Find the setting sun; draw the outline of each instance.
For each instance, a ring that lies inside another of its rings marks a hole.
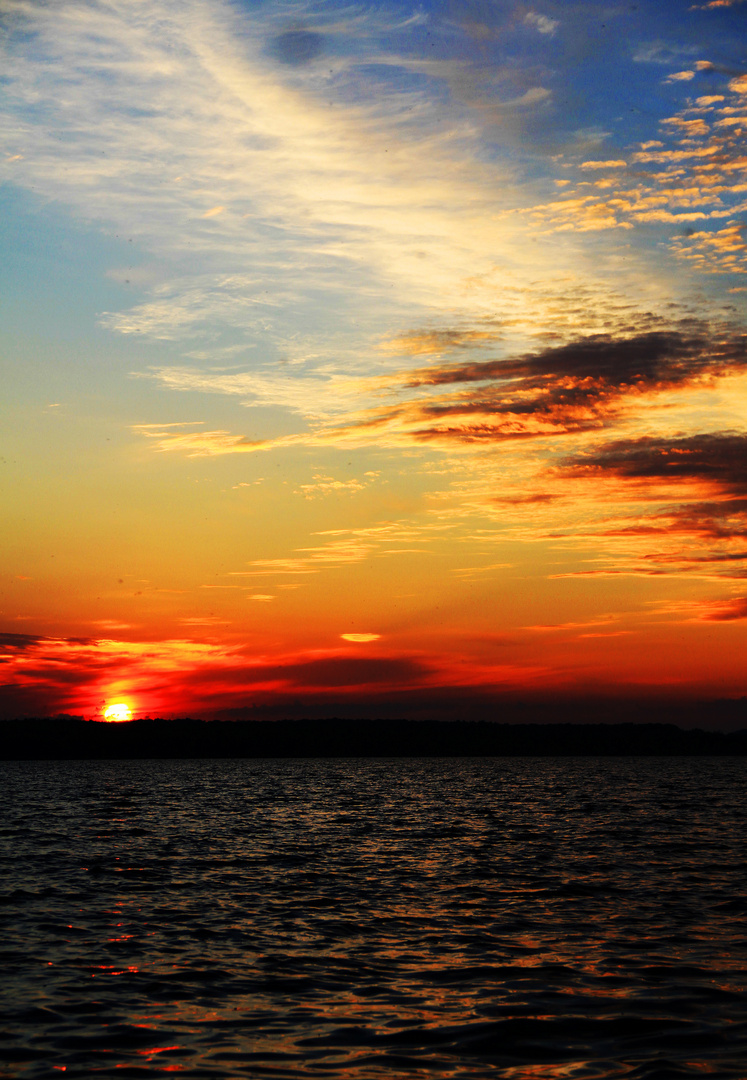
[[[104,712],[104,720],[111,722],[118,722],[129,721],[132,717],[132,711],[126,703],[119,702],[109,705]]]

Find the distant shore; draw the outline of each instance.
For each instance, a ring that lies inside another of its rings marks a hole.
[[[0,760],[165,759],[371,757],[560,756],[740,756],[747,755],[747,729],[725,732],[684,729],[672,724],[647,723],[591,724],[504,724],[486,721],[327,720],[224,721],[141,719],[123,723],[105,723],[65,717],[6,720],[0,723]]]

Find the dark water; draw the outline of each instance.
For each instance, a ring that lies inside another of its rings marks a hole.
[[[176,1072],[186,1077],[442,1077],[541,1080],[603,1078],[747,1077],[747,871],[746,762],[739,759],[521,759],[78,762],[24,762],[0,764],[0,991],[4,1030],[0,1042],[0,1077],[150,1076]]]

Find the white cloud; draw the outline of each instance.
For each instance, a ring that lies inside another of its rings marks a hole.
[[[559,25],[559,20],[553,19],[530,10],[525,17],[525,23],[534,27],[540,33],[544,35],[553,35]]]
[[[162,285],[152,300],[128,313],[107,315],[105,325],[120,331],[178,338],[206,319],[242,327],[257,323],[252,304],[286,309],[305,297],[311,273],[322,293],[340,294],[355,274],[358,291],[387,302],[395,282],[410,304],[429,306],[459,279],[489,265],[505,231],[490,227],[478,244],[473,224],[478,217],[489,223],[492,190],[475,178],[474,132],[456,116],[452,124],[436,123],[437,109],[416,92],[396,90],[352,105],[336,86],[305,85],[295,68],[290,77],[262,51],[269,27],[255,10],[242,28],[235,9],[220,0],[154,0],[146,5],[114,0],[104,6],[88,0],[38,7],[10,1],[30,37],[7,40],[3,66],[15,112],[4,119],[3,141],[15,153],[11,178],[71,207],[76,216],[97,222],[189,272]],[[418,106],[418,125],[407,113]]]
[[[151,293],[131,310],[103,313],[104,325],[116,332],[176,340],[229,327],[251,342],[263,341],[288,352],[295,340],[314,343],[317,354],[333,340],[346,368],[371,369],[372,357],[364,345],[381,325],[452,309],[473,317],[499,315],[515,326],[553,325],[551,311],[537,311],[536,284],[550,262],[558,277],[578,271],[583,255],[578,246],[553,247],[552,258],[513,210],[533,198],[531,186],[482,154],[479,128],[463,103],[426,93],[427,75],[405,74],[406,62],[390,56],[392,76],[366,95],[366,56],[334,62],[330,79],[314,66],[280,66],[264,48],[277,13],[256,9],[248,13],[222,0],[109,0],[105,5],[86,0],[47,5],[7,0],[20,34],[9,34],[0,49],[10,109],[0,121],[9,178],[121,238],[131,239],[159,262],[154,282],[146,271],[128,280]],[[549,101],[548,89],[534,85],[494,108],[522,109]],[[532,12],[530,21],[545,33],[554,21]],[[597,263],[582,273],[591,281],[603,271]]]
[[[470,63],[413,61],[376,48],[323,64],[282,65],[266,47],[281,17],[272,5],[247,10],[223,0],[66,0],[56,5],[5,0],[16,27],[0,44],[9,110],[0,119],[8,179],[135,246],[152,261],[141,270],[111,270],[111,278],[142,290],[143,299],[127,310],[103,312],[100,320],[111,332],[165,341],[186,341],[204,367],[179,364],[147,373],[167,389],[236,395],[246,404],[277,406],[316,421],[328,419],[376,394],[364,377],[396,368],[399,359],[379,347],[381,340],[437,319],[501,328],[496,353],[522,348],[538,334],[573,335],[606,326],[616,279],[628,297],[654,308],[664,299],[660,266],[645,269],[631,249],[623,262],[604,258],[577,230],[558,241],[538,230],[523,211],[543,201],[536,186],[485,150],[480,125],[551,106],[551,91],[526,80],[486,88],[484,66],[475,65],[476,86],[459,98],[456,74]],[[181,441],[214,453],[238,444],[220,428]],[[578,133],[585,158],[606,134],[595,130]],[[548,35],[556,21],[531,10],[527,24]],[[584,291],[584,305],[569,316],[568,285]],[[340,18],[361,28],[376,15],[357,11]],[[230,357],[232,366],[219,371],[207,364]],[[374,85],[367,65],[375,54],[378,82]]]
[[[165,388],[173,390],[239,396],[243,405],[258,406],[278,406],[311,419],[324,420],[349,411],[351,405],[365,389],[361,380],[333,374],[318,368],[314,371],[303,370],[291,375],[285,365],[276,365],[274,370],[265,369],[224,371],[180,366],[157,368],[145,373],[132,373],[139,378],[152,378]]]

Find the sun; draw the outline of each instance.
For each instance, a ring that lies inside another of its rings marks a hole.
[[[104,720],[111,722],[120,722],[129,721],[132,717],[132,710],[125,702],[116,702],[108,706],[104,711]]]

